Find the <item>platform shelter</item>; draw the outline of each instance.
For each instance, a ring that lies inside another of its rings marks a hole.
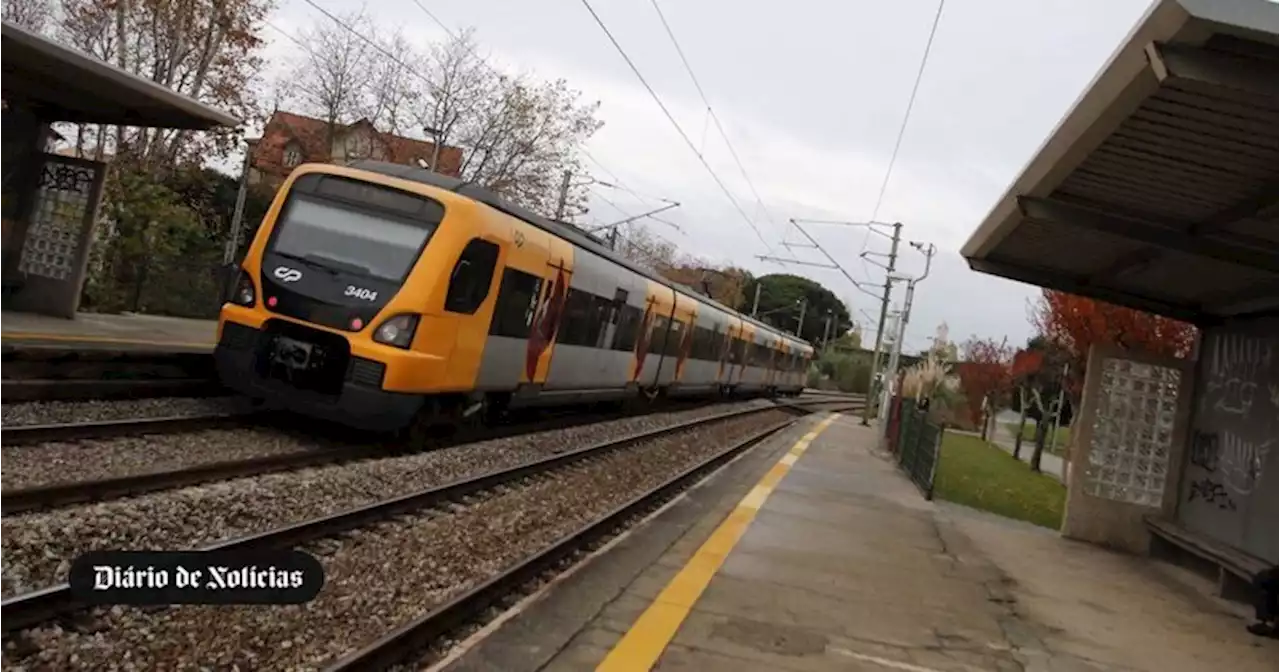
[[[3,92],[3,286],[5,310],[17,310],[73,318],[78,306],[107,169],[103,162],[51,153],[51,123],[62,122],[202,130],[241,125],[237,118],[7,21],[3,23],[3,57],[1,61]]]
[[[1063,535],[1142,553],[1164,549],[1219,572],[1224,592],[1236,591],[1256,571],[1277,562],[1277,78],[1277,4],[1263,0],[1161,0],[1152,6],[961,250],[974,270],[1186,320],[1201,328],[1197,346],[1188,359],[1163,358],[1112,347],[1090,352],[1081,412],[1072,435],[1068,505]]]

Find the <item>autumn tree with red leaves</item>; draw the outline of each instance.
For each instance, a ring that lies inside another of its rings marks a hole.
[[[984,417],[984,399],[988,410],[994,410],[1008,390],[1013,352],[1006,340],[980,339],[974,336],[964,343],[961,349],[961,361],[953,368],[960,381],[962,390],[967,400],[969,415],[973,423],[981,427],[985,437],[987,423]]]
[[[1188,323],[1068,293],[1044,289],[1039,302],[1032,311],[1031,322],[1039,334],[1068,353],[1071,367],[1067,382],[1067,390],[1074,403],[1078,403],[1089,351],[1094,344],[1109,344],[1132,350],[1139,350],[1170,357],[1183,358],[1189,356],[1196,337],[1196,328]]]

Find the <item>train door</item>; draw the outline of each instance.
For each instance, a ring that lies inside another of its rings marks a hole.
[[[743,320],[736,340],[732,345],[736,362],[731,379],[731,385],[739,386],[750,383],[749,370],[752,365],[752,358],[755,333],[755,327]]]
[[[719,385],[726,387],[731,384],[733,372],[733,353],[735,340],[741,328],[741,320],[735,316],[728,316],[728,320],[721,340],[718,344],[718,368],[716,380]]]
[[[675,306],[675,293],[671,288],[649,281],[646,311],[641,333],[642,337],[637,343],[636,356],[639,373],[636,380],[642,388],[656,388],[659,384],[659,377],[666,349],[671,320]]]
[[[529,333],[526,361],[526,371],[528,382],[539,387],[545,384],[554,354],[556,336],[563,316],[573,270],[573,248],[568,242],[549,236],[547,263],[543,270],[542,290]]]
[[[776,377],[777,373],[776,368],[778,361],[778,342],[772,338],[766,339],[766,347],[768,350],[768,359],[765,365],[766,369],[764,379],[764,384],[767,388],[776,385]]]
[[[662,352],[662,363],[659,374],[658,385],[663,386],[679,383],[682,377],[694,331],[697,313],[697,303],[691,298],[675,292],[673,309],[670,317],[664,346]]]

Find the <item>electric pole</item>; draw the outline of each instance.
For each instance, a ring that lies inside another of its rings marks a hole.
[[[761,283],[757,280],[755,288],[753,304],[751,314],[753,318],[757,316],[761,289]]]
[[[559,193],[555,216],[555,221],[562,221],[567,203],[568,192],[571,185],[572,172],[568,170],[564,171]]]
[[[896,267],[897,254],[902,226],[901,222],[894,222],[893,227],[893,232],[890,252],[888,256],[887,273],[878,321],[867,400],[864,406],[862,422],[862,426],[868,426],[876,387],[876,381],[879,370],[880,351],[883,339],[885,322],[890,300],[893,280],[892,276]]]
[[[822,351],[824,355],[828,350],[828,346],[830,338],[830,332],[832,317],[832,311],[829,309],[827,314],[824,327]]]
[[[801,308],[796,333],[797,337],[802,338],[803,324],[804,317],[807,309],[807,298],[803,298],[801,301]]]
[[[908,279],[904,306],[897,324],[889,361],[885,373],[886,381],[896,376],[902,347],[913,304],[914,294],[917,284],[928,277],[931,265],[931,260],[936,252],[936,247],[930,243],[926,249],[920,242],[913,242],[909,244],[926,255],[926,264],[923,274],[918,278]],[[887,383],[882,390],[880,406],[882,415],[887,412],[889,399]]]

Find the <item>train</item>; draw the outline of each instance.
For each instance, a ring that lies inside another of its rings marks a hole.
[[[222,383],[264,405],[371,431],[388,432],[482,420],[513,409],[613,402],[645,404],[664,398],[794,396],[802,391],[814,349],[805,341],[734,310],[628,260],[577,228],[545,218],[474,184],[422,168],[376,161],[356,161],[345,164],[302,164],[282,184],[249,247],[219,316],[215,360]]]

